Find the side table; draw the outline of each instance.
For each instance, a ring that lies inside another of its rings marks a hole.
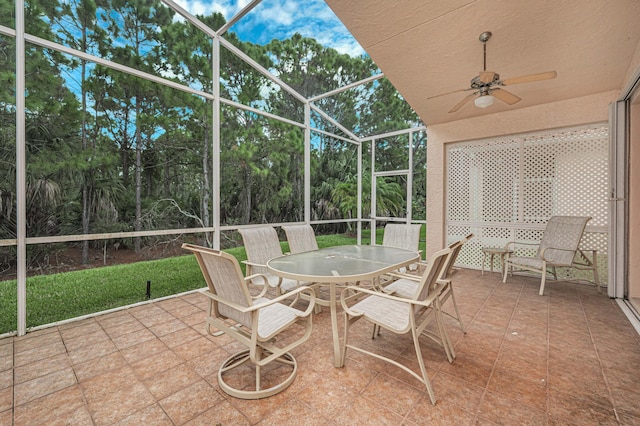
[[[513,253],[513,250],[497,247],[484,247],[481,249],[483,253],[482,268],[482,276],[484,273],[484,268],[487,256],[489,256],[490,264],[490,271],[493,272],[493,268],[494,258],[495,254],[500,256],[500,260],[502,271],[503,276],[504,274],[505,263],[504,262],[505,258]]]

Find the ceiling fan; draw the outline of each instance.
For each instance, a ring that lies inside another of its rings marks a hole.
[[[513,78],[501,79],[498,73],[486,70],[486,43],[493,36],[491,32],[486,31],[480,34],[479,39],[483,44],[484,61],[483,70],[478,73],[480,74],[472,79],[469,88],[457,90],[437,95],[427,98],[430,99],[455,93],[467,91],[474,91],[459,102],[448,112],[453,113],[457,111],[468,102],[475,97],[474,104],[480,108],[485,108],[492,105],[496,98],[510,105],[520,102],[521,98],[510,92],[499,87],[512,85],[556,78],[557,74],[555,70],[536,74],[532,74]]]

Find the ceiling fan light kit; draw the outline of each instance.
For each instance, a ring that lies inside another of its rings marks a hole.
[[[475,77],[471,80],[469,88],[449,92],[429,97],[429,99],[465,91],[473,91],[473,94],[468,95],[455,105],[448,113],[455,113],[473,98],[475,106],[479,108],[486,108],[494,104],[496,98],[509,105],[513,105],[521,100],[521,98],[510,92],[499,87],[510,85],[526,83],[556,78],[557,74],[556,71],[549,71],[541,73],[522,76],[513,78],[501,79],[499,74],[495,72],[486,70],[486,44],[493,34],[489,30],[480,34],[479,39],[483,44],[483,70]]]
[[[481,108],[485,108],[490,106],[493,105],[494,101],[494,97],[492,95],[488,94],[489,95],[482,95],[476,98],[475,97],[474,103],[476,107]]]

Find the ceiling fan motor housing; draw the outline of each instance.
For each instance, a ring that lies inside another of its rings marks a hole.
[[[493,85],[498,84],[500,80],[500,77],[498,73],[494,73],[493,80],[487,83],[481,81],[479,76],[474,77],[471,81],[470,86],[473,89],[480,89],[484,87],[489,87]]]

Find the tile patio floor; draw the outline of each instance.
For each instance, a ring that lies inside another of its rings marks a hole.
[[[299,373],[293,385],[281,394],[259,401],[243,401],[226,396],[217,386],[217,369],[220,362],[239,347],[226,336],[215,338],[204,333],[206,299],[198,293],[187,295],[30,333],[22,337],[0,339],[0,425],[70,424],[75,425],[119,425],[368,424],[412,425],[433,424],[532,424],[537,425],[640,424],[640,339],[615,302],[585,285],[549,282],[544,298],[537,295],[538,279],[517,277],[502,285],[499,275],[464,269],[453,276],[459,304],[469,332],[465,336],[449,321],[448,326],[458,358],[449,365],[440,346],[425,338],[422,349],[438,402],[433,407],[419,383],[396,368],[352,351],[343,370],[332,366],[329,314],[327,309],[315,317],[312,338],[293,352],[299,363]],[[385,333],[372,342],[368,326],[354,337],[378,346],[411,364],[412,340]]]

